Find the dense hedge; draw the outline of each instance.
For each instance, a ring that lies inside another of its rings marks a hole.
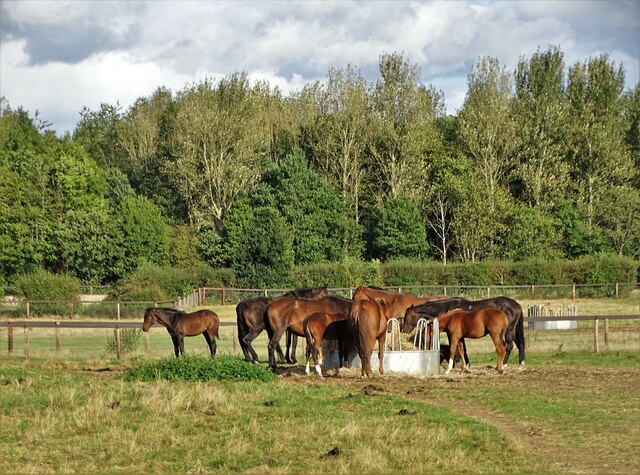
[[[401,261],[388,262],[381,266],[382,279],[385,285],[523,285],[580,284],[636,283],[638,273],[638,261],[625,257],[614,255],[599,255],[568,261],[547,261],[536,259],[514,262],[503,261],[495,262],[489,261],[465,263],[455,263],[444,266],[440,263]]]

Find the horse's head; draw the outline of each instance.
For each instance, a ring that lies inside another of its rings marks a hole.
[[[421,316],[416,312],[414,305],[411,305],[405,312],[404,318],[402,320],[402,324],[401,333],[409,333],[416,327],[417,323]]]
[[[157,321],[157,317],[155,313],[155,308],[153,307],[149,307],[145,312],[144,319],[142,327],[143,331],[147,332],[153,324]]]

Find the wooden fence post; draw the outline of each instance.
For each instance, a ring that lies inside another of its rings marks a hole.
[[[615,285],[615,296],[617,300],[619,297],[619,285],[617,282]]]
[[[117,325],[115,330],[116,346],[116,353],[117,359],[121,359],[121,345],[120,330],[118,326]]]
[[[24,325],[24,355],[25,359],[29,360],[29,329],[27,325]]]
[[[609,319],[607,318],[605,319],[604,328],[604,340],[605,350],[606,352],[609,348]]]
[[[576,284],[574,283],[572,283],[572,300],[575,300],[576,298]]]
[[[145,332],[145,350],[148,355],[150,351],[150,345],[149,332]]]
[[[28,300],[26,303],[26,317],[29,318],[30,316],[30,303]]]
[[[56,348],[56,352],[59,353],[61,348],[60,332],[59,330],[60,322],[56,320],[55,325],[56,325],[55,330]]]
[[[237,355],[238,351],[237,344],[238,340],[236,337],[236,326],[232,327],[232,332],[233,350],[233,354],[234,356]]]
[[[8,333],[8,353],[11,354],[12,354],[13,350],[13,341],[14,343],[13,336],[13,327],[9,325],[7,335]]]
[[[598,333],[598,320],[596,317],[594,320],[594,349],[595,353],[599,353],[599,343],[598,338],[599,340]]]
[[[221,305],[224,305],[225,299],[225,288],[222,288],[221,291]]]

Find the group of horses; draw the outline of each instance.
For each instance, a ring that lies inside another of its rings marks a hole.
[[[258,363],[259,358],[251,343],[265,329],[268,335],[268,365],[276,370],[276,352],[281,362],[296,363],[296,344],[298,335],[307,339],[306,372],[310,373],[310,360],[313,359],[316,371],[320,376],[323,362],[322,345],[323,340],[335,340],[338,344],[341,367],[348,358],[348,354],[355,349],[360,357],[362,377],[372,377],[371,358],[374,346],[378,342],[379,372],[384,373],[383,360],[388,320],[394,317],[402,321],[401,329],[402,333],[411,333],[423,318],[427,328],[426,337],[433,338],[433,321],[437,319],[440,332],[446,333],[449,341],[448,352],[442,359],[448,359],[447,375],[452,369],[455,357],[459,355],[464,371],[468,371],[470,365],[464,338],[480,338],[489,334],[496,348],[497,358],[496,370],[502,372],[514,345],[518,348],[520,367],[525,363],[525,340],[522,308],[515,300],[503,297],[474,301],[459,297],[451,298],[445,295],[422,297],[360,285],[351,299],[329,294],[327,287],[302,288],[290,291],[278,298],[254,297],[241,301],[236,308],[238,339],[246,361]],[[147,331],[156,321],[166,327],[173,340],[176,357],[184,352],[183,337],[203,334],[209,346],[211,355],[215,356],[219,319],[214,312],[207,310],[187,313],[165,308],[149,308],[145,313],[143,330]],[[287,351],[284,355],[279,341],[287,334]]]

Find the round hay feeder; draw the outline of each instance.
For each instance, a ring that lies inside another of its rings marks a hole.
[[[391,349],[386,348],[383,357],[383,366],[385,371],[421,375],[438,375],[440,368],[440,346],[438,324],[437,318],[433,320],[434,329],[432,341],[429,349],[426,348],[427,339],[423,338],[427,330],[427,323],[425,319],[421,319],[418,323],[412,349],[403,350],[400,337],[400,325],[397,319],[393,318],[388,321],[387,328],[387,342],[391,342]],[[322,346],[324,357],[324,370],[339,368],[339,356],[336,341],[324,341]],[[356,350],[347,356],[345,366],[361,368],[361,362]],[[371,365],[375,372],[379,366],[378,350],[374,349],[371,358]],[[398,344],[396,349],[396,340]]]

